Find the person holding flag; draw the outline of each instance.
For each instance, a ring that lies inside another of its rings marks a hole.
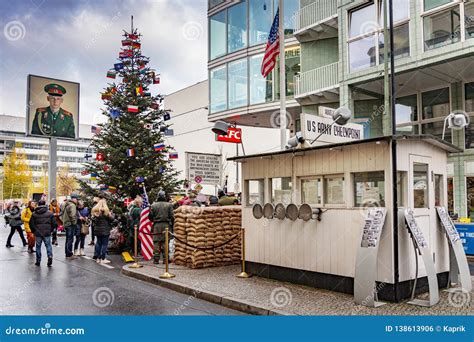
[[[153,234],[154,250],[153,255],[154,263],[158,264],[160,259],[160,255],[163,254],[163,263],[165,263],[165,253],[164,249],[165,235],[165,229],[168,228],[170,232],[173,232],[174,216],[173,205],[167,201],[166,194],[164,191],[159,191],[157,201],[152,204],[150,211],[149,218],[153,224]]]

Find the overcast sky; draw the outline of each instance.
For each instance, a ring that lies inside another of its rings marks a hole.
[[[116,63],[121,44],[123,29],[130,29],[130,16],[134,15],[134,23],[142,35],[142,53],[151,59],[150,66],[161,74],[161,84],[152,86],[153,93],[167,94],[196,83],[207,78],[207,27],[206,22],[207,0],[28,0],[0,1],[0,95],[0,114],[26,116],[26,97],[27,75],[31,74],[77,82],[79,82],[81,91],[80,110],[82,123],[94,123],[101,117],[100,108],[104,106],[99,94],[107,84],[106,72]]]

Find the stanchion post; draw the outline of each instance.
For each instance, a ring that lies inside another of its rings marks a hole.
[[[138,262],[138,229],[137,225],[134,225],[134,262],[131,266],[130,264],[130,268],[140,268],[144,266],[139,263]]]
[[[169,228],[167,227],[165,231],[165,273],[158,277],[160,278],[164,278],[166,279],[173,278],[176,276],[173,274],[169,273]]]
[[[248,278],[252,276],[246,272],[245,267],[245,230],[243,227],[241,230],[241,273],[238,274],[237,277],[242,278]]]

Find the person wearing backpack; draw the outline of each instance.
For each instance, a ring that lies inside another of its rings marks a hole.
[[[47,264],[48,267],[52,267],[53,255],[51,239],[51,236],[57,224],[54,214],[50,211],[49,211],[45,201],[44,200],[40,200],[37,207],[35,209],[30,220],[30,227],[31,231],[35,234],[36,240],[36,261],[35,265],[40,266],[42,256],[41,251],[42,243],[44,242],[47,252],[48,259]]]
[[[62,221],[66,233],[65,254],[66,258],[72,258],[74,254],[73,253],[73,245],[74,237],[77,233],[78,229],[77,222],[77,206],[78,196],[73,194],[71,197],[71,199],[66,201],[62,209],[61,221]]]

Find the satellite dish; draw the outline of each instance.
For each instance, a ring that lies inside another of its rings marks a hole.
[[[261,205],[259,204],[255,204],[252,209],[253,214],[254,218],[259,219],[261,219],[263,216],[263,209]]]
[[[274,214],[274,208],[272,204],[268,203],[266,203],[263,208],[263,216],[267,219],[272,219]]]
[[[302,204],[299,209],[298,218],[303,220],[304,221],[308,221],[313,218],[313,210],[309,204]]]
[[[286,208],[286,217],[293,221],[295,221],[298,217],[298,207],[294,204],[289,204]]]
[[[211,131],[218,135],[227,135],[228,130],[231,126],[232,125],[228,123],[223,121],[216,121]]]
[[[352,114],[349,108],[345,107],[340,107],[334,111],[332,115],[333,120],[339,125],[345,125],[350,119],[352,115]]]
[[[286,214],[285,206],[281,203],[280,203],[275,206],[275,217],[281,220],[283,220],[285,218]]]

